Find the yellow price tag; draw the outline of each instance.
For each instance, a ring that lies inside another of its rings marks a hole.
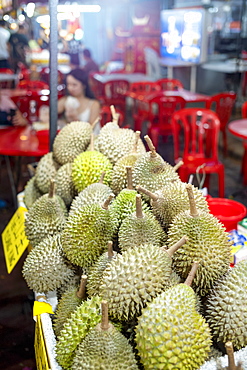
[[[33,317],[37,316],[43,313],[55,314],[54,313],[52,310],[52,306],[48,303],[44,302],[34,301],[33,310]]]
[[[27,209],[23,207],[19,207],[13,216],[4,230],[2,234],[2,239],[7,269],[9,274],[13,269],[17,263],[27,247],[29,242],[25,234],[25,228],[24,224],[25,218],[25,214],[27,211]]]
[[[35,329],[35,334],[34,345],[36,362],[37,370],[50,370],[46,348],[44,338],[43,332],[42,328],[40,315],[38,315],[36,324]]]

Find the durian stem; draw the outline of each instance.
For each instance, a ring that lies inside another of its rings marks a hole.
[[[27,164],[27,167],[29,171],[31,177],[33,177],[35,175],[36,171],[36,170],[31,164]]]
[[[181,246],[185,244],[188,240],[187,236],[183,236],[181,239],[167,250],[165,250],[171,258],[173,255]]]
[[[99,183],[103,184],[104,178],[106,173],[107,172],[103,171],[100,178]]]
[[[137,153],[138,144],[138,140],[139,142],[141,132],[140,131],[136,131],[135,134],[135,140],[134,149],[134,153]]]
[[[185,163],[181,160],[173,167],[174,171],[176,171]]]
[[[144,138],[147,144],[149,149],[151,152],[151,157],[156,157],[157,155],[156,150],[149,136],[147,135],[145,135]]]
[[[80,299],[84,300],[86,297],[86,289],[87,275],[82,275],[81,277],[80,286],[77,292],[76,291],[76,296]]]
[[[103,204],[102,207],[103,209],[108,210],[108,207],[111,201],[115,196],[113,193],[111,194],[110,194]]]
[[[132,190],[133,190],[132,174],[132,167],[130,166],[126,166],[127,176],[127,189]]]
[[[113,249],[113,242],[112,241],[108,241],[108,257],[109,259],[113,257],[114,256]]]
[[[102,301],[101,304],[102,315],[101,324],[101,329],[103,330],[107,330],[109,327],[108,310],[108,302],[106,301]]]
[[[112,116],[113,121],[114,120],[116,113],[116,111],[114,105],[111,105],[110,108]]]
[[[99,121],[100,119],[99,115],[94,121],[91,126],[92,126],[92,129],[94,129],[94,128]]]
[[[232,342],[226,342],[225,345],[226,350],[228,357],[228,370],[236,370],[236,367],[234,357],[234,351],[233,347]]]
[[[47,297],[44,295],[37,295],[36,298],[37,301],[46,302],[47,302]]]
[[[136,196],[136,217],[139,218],[144,218],[144,216],[142,210],[142,203],[141,196],[142,195],[138,194]]]
[[[187,183],[186,188],[188,195],[190,207],[190,215],[193,217],[198,217],[199,215],[197,210],[195,201],[193,191],[192,185]]]
[[[53,198],[55,194],[55,181],[53,178],[50,182],[49,192],[48,196],[49,198]]]
[[[90,150],[93,151],[94,151],[94,135],[92,132],[91,136],[90,145]]]
[[[150,199],[154,200],[152,201],[157,201],[159,197],[154,193],[153,193],[150,191],[139,185],[137,187],[136,185],[136,190],[143,193],[144,194],[150,197]]]
[[[190,272],[189,273],[184,283],[186,285],[191,286],[194,278],[196,274],[199,264],[199,262],[198,261],[194,261]]]

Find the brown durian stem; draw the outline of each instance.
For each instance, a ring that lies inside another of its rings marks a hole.
[[[44,295],[37,295],[36,298],[37,301],[42,301],[42,302],[46,301],[47,303],[47,297]]]
[[[108,330],[109,326],[108,311],[108,302],[106,301],[102,301],[101,304],[102,315],[101,324],[101,329],[104,330]]]
[[[134,153],[137,153],[138,145],[138,140],[139,142],[141,132],[140,131],[136,131],[135,134],[135,140],[134,149]]]
[[[103,171],[100,178],[99,183],[103,184],[104,178],[106,173],[107,172]]]
[[[111,201],[115,196],[113,193],[111,194],[110,194],[103,204],[102,207],[103,209],[108,210],[108,207]]]
[[[156,157],[157,155],[156,150],[149,136],[147,135],[145,135],[144,138],[148,146],[150,151],[151,151],[151,157]]]
[[[132,190],[133,190],[132,174],[132,167],[130,166],[126,166],[127,176],[127,189]]]
[[[79,299],[84,300],[86,297],[86,289],[87,275],[82,275],[81,277],[80,286],[77,292],[76,291],[76,295]]]
[[[94,129],[94,128],[99,121],[100,119],[99,115],[94,121],[91,126],[92,126],[92,129]]]
[[[27,164],[27,167],[29,171],[31,177],[33,177],[35,175],[36,171],[36,170],[31,164]]]
[[[150,199],[154,200],[152,201],[157,201],[159,197],[154,193],[153,193],[150,191],[139,185],[137,185],[136,188],[137,191],[141,192],[146,195],[150,197]]]
[[[113,249],[113,242],[112,241],[108,241],[108,258],[112,258],[114,256]]]
[[[184,283],[186,285],[191,286],[194,278],[196,274],[197,268],[198,270],[199,263],[198,261],[194,261],[190,272],[189,273]]]
[[[236,369],[237,370],[244,370],[242,361],[239,361],[237,366]]]
[[[139,218],[144,218],[144,215],[142,211],[142,203],[141,196],[142,195],[138,194],[136,196],[136,217]]]
[[[174,171],[176,171],[185,163],[181,160],[173,167]]]
[[[50,182],[49,192],[48,196],[49,198],[53,198],[55,194],[55,181],[53,178]]]
[[[93,151],[94,151],[94,135],[92,132],[91,136],[90,145],[90,150]]]
[[[188,241],[188,237],[187,236],[183,236],[181,239],[167,250],[166,251],[171,258],[175,252],[183,245]]]
[[[111,105],[110,108],[112,116],[113,121],[114,120],[116,113],[116,111],[114,105]]]
[[[236,370],[236,367],[234,357],[234,351],[233,347],[232,342],[226,342],[225,345],[226,350],[228,357],[228,370]]]
[[[199,215],[198,211],[197,210],[195,201],[193,191],[192,185],[191,184],[187,184],[186,187],[186,189],[188,193],[189,202],[190,206],[190,215],[193,217],[198,217]]]

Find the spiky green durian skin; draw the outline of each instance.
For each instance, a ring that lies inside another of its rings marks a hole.
[[[119,194],[121,190],[127,188],[127,177],[126,166],[131,166],[132,168],[134,164],[140,155],[132,153],[125,156],[119,159],[115,164],[113,168],[112,180],[111,187],[115,195]]]
[[[71,214],[79,209],[85,205],[88,205],[96,203],[102,205],[108,197],[112,194],[112,190],[109,186],[102,183],[94,183],[90,185],[89,185],[76,196],[72,202],[70,208],[69,213]]]
[[[72,176],[73,182],[77,191],[80,192],[84,189],[89,185],[94,183],[99,182],[102,172],[105,172],[103,183],[107,185],[111,185],[112,171],[113,167],[109,160],[101,153],[97,151],[88,151],[80,154],[76,157],[73,163],[72,168]]]
[[[173,219],[178,213],[189,209],[189,201],[188,194],[186,190],[186,183],[175,181],[168,184],[159,190],[154,193],[160,197],[155,201],[151,201],[152,210],[154,214],[164,228],[167,231]],[[193,193],[197,208],[202,210],[206,212],[208,211],[208,204],[205,198],[200,190],[192,185]]]
[[[240,349],[247,345],[247,334],[246,330],[247,322],[247,294],[246,290],[247,282],[247,261],[245,260],[240,262],[231,269],[224,279],[216,284],[213,291],[209,296],[206,303],[206,319],[210,327],[212,334],[216,341],[225,343],[231,341],[235,349]]]
[[[117,258],[117,253],[113,251],[113,256],[111,257],[110,258],[107,251],[100,256],[96,262],[92,267],[88,273],[87,286],[86,286],[89,297],[97,295],[99,295],[99,286],[101,285],[104,271],[109,264],[111,264],[114,259]]]
[[[111,215],[109,211],[104,209],[98,204],[92,204],[81,208],[76,212],[69,215],[67,222],[62,234],[62,243],[64,251],[68,259],[74,264],[85,268],[89,268],[103,252],[107,250],[108,242],[113,236],[113,223]]]
[[[68,163],[72,163],[76,156],[85,151],[89,144],[92,132],[92,127],[89,122],[74,121],[67,125],[62,128],[60,132],[56,135],[53,146],[53,151],[54,157],[58,163],[63,164]]]
[[[28,211],[26,215],[25,226],[25,233],[32,246],[35,247],[39,243],[43,241],[46,237],[54,235],[61,232],[66,224],[68,213],[66,206],[60,196],[54,195],[53,197],[49,197],[49,194],[45,194],[38,198]]]
[[[58,195],[63,199],[66,206],[70,206],[71,203],[73,199],[76,194],[76,192],[72,178],[72,163],[67,163],[63,165],[57,170],[57,172],[55,177],[56,187],[56,194]]]
[[[139,315],[143,307],[166,288],[171,272],[171,259],[165,251],[158,247],[146,244],[126,251],[105,268],[103,275],[102,283],[99,289],[100,295],[103,299],[107,301],[109,305],[109,313],[111,317],[120,320],[129,320]]]
[[[133,167],[133,186],[135,187],[139,185],[143,186],[146,189],[152,192],[154,192],[160,189],[171,182],[178,181],[180,182],[179,176],[172,166],[163,160],[163,159],[158,153],[155,158],[151,156],[151,152],[147,152],[138,158],[135,163]]]
[[[179,369],[184,370],[197,370],[205,361],[209,353],[211,342],[211,337],[209,327],[205,320],[195,309],[195,297],[192,289],[184,284],[179,284],[158,295],[143,311],[142,314],[138,319],[138,324],[136,328],[136,340],[138,353],[144,366],[145,370],[154,370],[158,369],[169,370]]]
[[[90,331],[78,348],[76,352],[72,367],[72,370],[97,370],[101,369],[116,370],[138,370],[138,368],[133,351],[128,341],[111,323],[108,330],[102,330],[99,325]]]
[[[55,312],[53,322],[53,328],[56,336],[59,336],[60,333],[63,328],[64,324],[66,321],[81,303],[82,299],[77,296],[78,287],[70,287],[62,296],[60,300],[58,302]]]
[[[23,200],[28,210],[33,204],[42,194],[38,188],[35,182],[35,176],[28,180],[28,181],[24,189],[24,196]]]
[[[152,214],[146,213],[143,218],[137,218],[135,213],[128,216],[123,220],[121,225],[119,229],[118,236],[119,247],[122,252],[130,248],[134,248],[143,244],[151,244],[157,246],[162,246],[166,242],[167,236],[156,218]]]
[[[73,277],[74,273],[72,269],[67,262],[63,253],[59,234],[52,236],[50,236],[45,239],[34,248],[33,248],[24,261],[22,272],[24,278],[29,288],[36,292],[46,292],[55,290],[68,280]]]
[[[124,129],[120,128],[115,124],[109,121],[109,125],[107,124],[102,128],[98,137],[97,142],[95,145],[95,149],[99,151],[105,155],[109,159],[112,164],[115,164],[119,159],[128,154],[132,153],[136,140],[136,136],[135,132],[131,129]],[[139,139],[137,145],[137,152],[138,154],[146,152],[145,147],[141,139]]]
[[[40,160],[37,166],[35,174],[35,183],[38,188],[42,194],[44,194],[49,192],[50,185],[50,181],[55,178],[57,170],[61,166],[54,160],[53,156],[53,152],[48,152],[50,153],[45,154]]]
[[[93,297],[82,302],[71,315],[66,321],[62,330],[61,331],[56,344],[56,359],[60,366],[65,369],[70,369],[72,365],[73,360],[75,351],[79,345],[88,333],[90,329],[96,326],[101,320],[100,307],[101,301],[99,297]]]
[[[189,210],[182,212],[175,217],[168,231],[168,239],[167,243],[169,247],[177,242],[186,234],[188,238],[188,242],[178,249],[173,256],[173,267],[183,279],[186,279],[194,261],[200,261],[193,283],[193,287],[198,294],[202,296],[206,295],[220,277],[226,273],[229,267],[231,256],[231,244],[228,235],[223,226],[212,214],[201,211],[198,211],[198,217],[192,217]]]

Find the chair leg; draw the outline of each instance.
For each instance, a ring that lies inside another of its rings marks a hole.
[[[223,155],[226,157],[228,153],[227,146],[227,139],[226,130],[222,130],[223,140]]]
[[[8,174],[11,188],[13,199],[13,201],[15,209],[17,209],[17,197],[15,183],[12,170],[11,168],[10,159],[9,161],[9,156],[4,156],[6,164]]]
[[[245,149],[242,161],[242,166],[241,171],[243,175],[243,181],[244,185],[247,185],[247,143],[244,143],[244,149]]]
[[[224,167],[222,167],[222,168],[218,173],[218,188],[219,196],[220,198],[224,198],[225,196],[225,184],[224,171]]]

